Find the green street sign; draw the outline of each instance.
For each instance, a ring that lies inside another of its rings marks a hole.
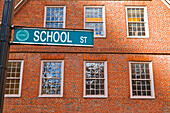
[[[38,28],[15,28],[14,30],[13,43],[26,44],[31,44],[48,45],[58,45],[75,46],[93,46],[94,44],[94,35],[93,30],[80,30],[62,29],[56,29]]]

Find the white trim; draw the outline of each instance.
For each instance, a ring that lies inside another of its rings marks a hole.
[[[155,98],[154,83],[153,74],[153,70],[152,63],[151,61],[149,64],[149,71],[150,69],[149,73],[150,71],[151,84],[151,94],[152,98]]]
[[[169,4],[170,4],[170,0],[166,0]]]
[[[10,42],[10,43],[23,44],[27,44],[40,45],[59,45],[63,46],[61,45],[66,46],[86,46],[93,47],[95,45],[86,45],[72,44],[60,44],[46,43],[37,43],[23,42]]]
[[[127,34],[127,38],[149,38],[149,34],[148,21],[147,11],[147,7],[145,6],[125,6],[126,14],[126,28]],[[128,23],[128,15],[127,8],[144,8],[144,19],[145,31],[145,35],[147,36],[129,36]]]
[[[47,8],[51,7],[52,8],[63,8],[63,28],[65,28],[66,16],[66,6],[45,6],[45,8],[44,12],[45,10],[44,15],[44,27],[46,27],[46,20]]]
[[[148,38],[150,37],[142,36],[127,36],[127,38]]]
[[[93,32],[93,30],[87,29],[69,29],[65,28],[67,29],[61,28],[41,28],[27,27],[18,27],[18,29],[25,29],[23,30],[28,29],[36,29],[41,30],[39,29],[44,30],[54,30],[67,31],[78,31],[89,32]]]
[[[105,20],[106,22],[105,15],[105,6],[84,6],[84,29],[86,29],[86,8],[102,8],[103,10],[102,14],[103,12],[103,19],[102,17],[103,21],[103,31],[104,35],[102,36],[95,36],[95,35],[94,33],[94,38],[103,38],[104,37],[105,39],[106,35],[106,24]]]
[[[22,81],[23,72],[24,60],[10,60],[7,62],[21,62],[20,75],[20,79],[19,90],[19,94],[5,94],[5,97],[21,97],[21,93]]]
[[[14,14],[16,14],[16,12],[28,1],[26,0],[21,0],[14,8]],[[21,4],[21,5],[20,6],[20,4]]]
[[[107,61],[88,61],[84,61],[84,75],[83,80],[84,78],[83,82],[84,80],[83,85],[83,98],[108,98],[108,87],[107,72]],[[87,62],[90,63],[95,63],[100,62],[104,63],[104,79],[105,77],[104,83],[104,87],[105,85],[104,90],[105,94],[103,95],[87,95],[85,94],[86,90],[86,64]]]
[[[38,97],[63,97],[63,91],[64,77],[64,60],[42,60],[41,62],[41,66],[40,79],[39,93]],[[50,95],[46,94],[41,94],[42,88],[42,78],[43,66],[43,62],[61,62],[61,90],[60,94],[53,94],[55,95],[48,94]]]
[[[142,62],[138,61],[140,62],[136,61],[129,61],[129,73],[130,87],[130,98],[133,99],[154,99],[155,98],[154,87],[153,73],[152,62]],[[133,96],[132,93],[132,82],[131,69],[131,65],[132,63],[136,63],[140,64],[141,62],[141,64],[148,63],[149,65],[150,80],[151,81],[150,86],[151,84],[151,96]]]
[[[108,96],[106,95],[89,95],[87,96],[83,95],[83,98],[108,98]]]
[[[18,7],[21,2],[23,2],[23,0],[20,0],[14,8],[15,9]]]
[[[170,1],[166,0],[160,0],[167,6],[170,10]]]
[[[37,96],[43,98],[54,97],[63,97],[63,95],[48,95],[42,94],[44,95],[42,95]]]

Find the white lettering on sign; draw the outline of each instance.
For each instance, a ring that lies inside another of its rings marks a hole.
[[[68,38],[67,42],[70,43],[72,43],[72,40],[69,40],[69,36],[70,36],[68,31]]]
[[[44,31],[42,31],[40,35],[40,39],[42,42],[46,41],[46,39],[45,37],[43,41],[42,37],[44,33],[46,36],[46,32]]]
[[[86,43],[86,41],[87,37],[85,37],[81,36],[80,39],[80,43]]]
[[[67,41],[68,43],[72,43],[72,40],[69,39],[69,31],[68,33],[64,32],[61,32],[61,35],[58,31],[54,32],[44,31],[39,32],[41,31],[36,31],[34,32],[34,36],[33,40],[36,42],[40,41],[43,42],[47,41],[48,42],[54,42],[52,41],[57,42],[61,41],[63,43]]]
[[[35,30],[34,35],[37,39],[33,38],[34,40],[35,41],[39,41],[39,36],[37,36],[41,33],[38,31],[36,31]]]
[[[61,38],[61,42],[65,42],[67,37],[66,33],[64,32],[62,32],[60,38]],[[63,41],[63,33],[65,36],[64,37],[65,39]]]
[[[54,42],[58,42],[59,40],[60,35],[59,32],[54,32],[53,38]],[[57,41],[56,38],[56,33],[57,35]]]
[[[49,40],[50,37],[51,39],[51,43],[52,41],[53,33],[52,31],[50,36],[49,32],[48,30],[47,35],[47,43]]]

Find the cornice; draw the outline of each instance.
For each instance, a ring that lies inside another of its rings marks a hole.
[[[28,1],[26,0],[20,0],[16,5],[15,7],[14,5],[14,14],[16,14],[19,9]]]
[[[161,0],[166,6],[170,9],[170,0]]]

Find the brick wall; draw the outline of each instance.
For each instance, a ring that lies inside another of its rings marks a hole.
[[[44,19],[44,7],[48,5],[66,5],[66,28],[83,29],[84,23],[84,6],[95,5],[105,5],[106,11],[106,38],[95,38],[94,43],[94,47],[77,47],[55,46],[45,46],[23,45],[11,45],[10,54],[9,59],[20,59],[24,60],[24,69],[22,83],[22,94],[20,98],[5,98],[4,109],[4,113],[21,112],[87,112],[142,112],[151,112],[156,113],[169,112],[169,105],[170,101],[169,94],[170,68],[170,32],[168,32],[170,27],[170,12],[166,5],[165,5],[160,1],[156,0],[148,1],[78,1],[67,1],[45,0],[28,0],[26,4],[14,15],[14,25],[18,25],[32,27],[43,27]],[[95,98],[87,99],[83,98],[83,62],[86,60],[99,61],[103,60],[107,61],[108,89],[108,98],[104,99],[93,99]],[[62,98],[42,98],[38,97],[40,80],[40,64],[43,59],[52,60],[50,59],[64,60],[64,87],[63,89],[64,93]],[[130,91],[129,68],[128,61],[152,61],[153,65],[153,73],[155,93],[155,99],[130,99]],[[149,39],[127,39],[126,27],[125,6],[127,5],[138,5],[147,6],[149,30]]]
[[[0,21],[1,23],[2,19],[3,7],[4,1],[2,0],[0,0]]]
[[[170,81],[169,74],[170,76],[170,60],[169,56],[159,55],[136,55],[128,54],[130,55],[114,54],[78,54],[74,54],[65,53],[67,54],[57,53],[50,54],[48,53],[10,53],[10,59],[24,59],[24,67],[22,89],[22,96],[19,98],[5,98],[4,111],[5,113],[12,112],[65,112],[111,112],[115,111],[116,112],[150,112],[157,113],[168,112],[169,109],[168,104],[170,101],[169,94],[168,89],[169,91],[168,81]],[[107,60],[108,84],[108,98],[104,99],[87,99],[83,98],[83,60]],[[39,93],[40,69],[40,63],[42,59],[64,59],[65,64],[64,69],[64,93],[62,98],[42,98],[38,97]],[[129,66],[128,61],[152,61],[153,65],[154,84],[155,90],[155,99],[130,99]]]
[[[97,52],[95,51],[112,52],[125,52],[130,53],[128,52],[143,53],[170,53],[170,42],[169,38],[170,34],[169,30],[170,26],[169,19],[170,12],[166,5],[165,5],[160,1],[155,0],[142,2],[140,1],[126,1],[122,2],[118,1],[107,2],[103,2],[85,1],[87,2],[79,1],[57,1],[33,0],[29,0],[24,6],[24,7],[20,9],[18,13],[14,15],[14,25],[19,25],[31,27],[43,27],[44,21],[44,7],[50,5],[63,5],[67,6],[66,11],[66,28],[84,29],[84,6],[93,5],[105,5],[106,10],[105,15],[106,13],[106,38],[95,38],[94,43],[94,48],[85,48],[65,47],[56,46],[54,47],[48,47],[40,46],[35,48],[34,46],[12,46],[11,51],[18,51],[18,47],[22,51],[26,50],[33,51],[40,51],[46,49],[52,49],[52,51],[74,51],[78,52],[82,51]],[[147,6],[148,17],[149,31],[149,38],[145,39],[127,39],[126,27],[125,6],[127,5],[140,5]],[[28,49],[32,47],[36,49]]]

